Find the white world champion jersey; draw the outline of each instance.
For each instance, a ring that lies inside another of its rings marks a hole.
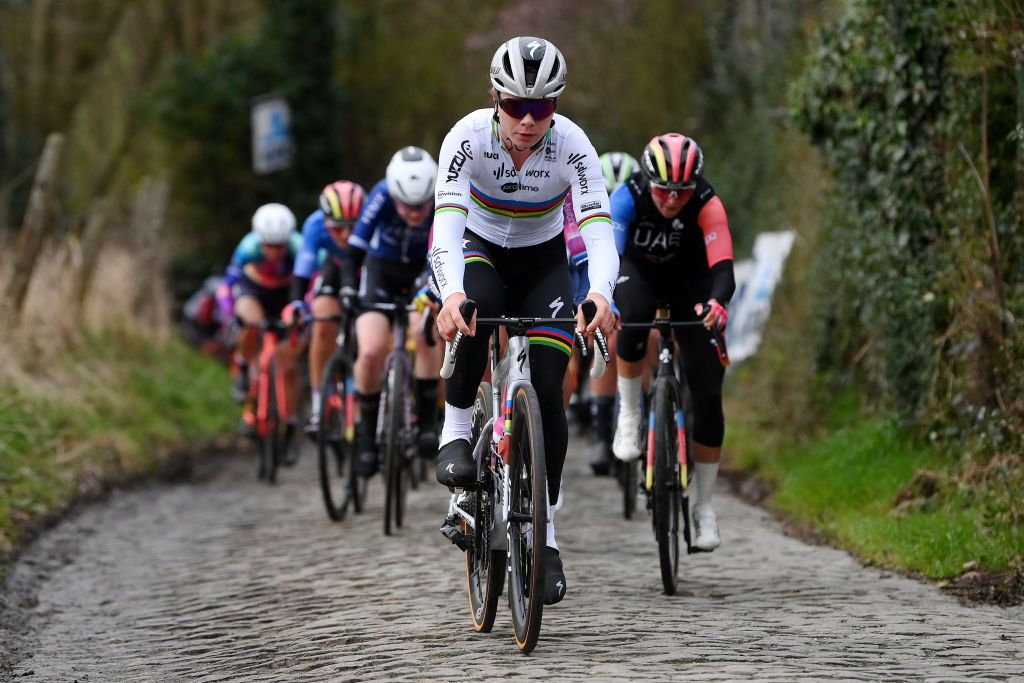
[[[480,109],[469,114],[454,125],[442,144],[435,193],[434,248],[430,259],[444,298],[451,292],[461,290],[462,256],[453,239],[461,240],[463,229],[468,229],[489,242],[508,248],[533,246],[554,238],[563,231],[563,202],[570,196],[581,233],[591,252],[589,236],[593,236],[603,257],[596,263],[601,279],[596,281],[591,277],[592,286],[610,300],[612,286],[617,275],[618,261],[613,245],[610,256],[603,247],[606,235],[611,236],[610,209],[599,158],[585,133],[569,119],[555,113],[551,126],[535,151],[518,171],[499,137],[493,109]],[[591,269],[596,264],[590,253]]]

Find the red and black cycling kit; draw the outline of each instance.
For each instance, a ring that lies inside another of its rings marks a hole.
[[[735,291],[732,239],[724,206],[708,182],[701,178],[678,214],[672,218],[665,218],[654,205],[648,180],[637,172],[612,193],[610,202],[617,247],[622,257],[615,299],[624,322],[651,322],[659,302],[670,305],[673,320],[698,320],[694,306],[713,298],[725,306]],[[694,440],[712,448],[721,445],[724,433],[721,393],[724,372],[703,328],[681,328],[676,331],[694,407]],[[640,361],[646,353],[648,337],[647,330],[624,329],[619,332],[617,355],[625,361]]]

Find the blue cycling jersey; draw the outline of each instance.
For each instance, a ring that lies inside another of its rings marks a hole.
[[[349,242],[351,246],[361,249],[379,259],[405,263],[417,263],[426,261],[431,224],[429,219],[420,226],[408,226],[398,213],[395,204],[387,189],[386,180],[382,180],[374,186],[360,215]],[[432,209],[427,216],[432,217]]]
[[[302,233],[302,246],[296,258],[293,273],[296,277],[310,279],[315,271],[319,269],[327,257],[343,258],[345,251],[331,237],[324,221],[324,214],[322,210],[317,209],[307,217],[303,224]]]
[[[226,273],[225,280],[229,287],[245,277],[255,284],[268,289],[276,289],[287,286],[290,282],[294,259],[301,246],[301,236],[293,231],[288,239],[288,250],[280,260],[274,261],[268,260],[262,250],[260,237],[254,232],[250,232],[240,242],[236,248]]]

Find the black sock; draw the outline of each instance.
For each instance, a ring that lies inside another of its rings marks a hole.
[[[420,429],[436,429],[437,413],[438,381],[434,379],[425,379],[415,378],[415,398]]]
[[[361,412],[360,427],[364,436],[372,442],[374,436],[376,432],[378,417],[381,392],[371,394],[357,393],[361,404]]]
[[[613,434],[612,429],[612,422],[615,396],[594,396],[591,400],[591,411],[592,423],[598,443],[611,443]]]

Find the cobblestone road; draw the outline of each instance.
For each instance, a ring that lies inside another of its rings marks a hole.
[[[567,600],[545,610],[541,641],[530,658],[517,653],[504,601],[491,635],[473,634],[467,614],[462,556],[437,533],[447,493],[435,485],[412,494],[411,523],[394,538],[381,535],[380,483],[371,488],[372,505],[362,516],[334,525],[322,511],[311,448],[296,469],[282,472],[278,487],[258,483],[248,460],[227,458],[213,477],[196,484],[150,486],[117,495],[63,523],[27,550],[13,570],[9,584],[28,621],[4,636],[8,676],[27,681],[422,680],[426,679],[673,680],[1024,680],[1024,610],[963,607],[933,587],[858,564],[845,553],[789,538],[766,513],[718,490],[717,503],[724,545],[718,552],[686,558],[680,596],[661,594],[656,549],[647,519],[621,520],[615,484],[586,473],[584,444],[573,441],[558,535],[570,585]]]

